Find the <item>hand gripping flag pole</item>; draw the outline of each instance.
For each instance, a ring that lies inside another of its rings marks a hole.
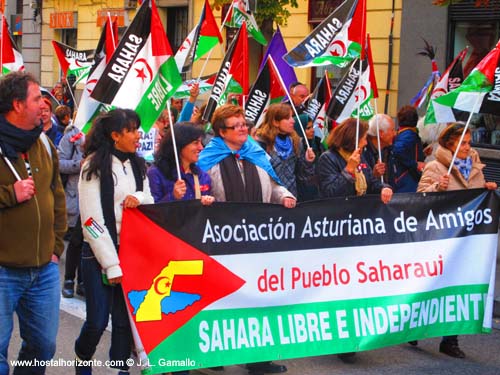
[[[0,147],[0,155],[4,160],[8,167],[15,177],[17,181],[21,181],[22,179],[6,155],[4,155],[2,150]]]

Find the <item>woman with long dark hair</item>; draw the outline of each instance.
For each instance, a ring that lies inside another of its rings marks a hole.
[[[110,313],[112,321],[112,334],[109,355],[121,375],[129,374],[126,361],[130,356],[133,343],[126,305],[120,283],[123,275],[118,256],[119,239],[123,210],[154,202],[149,189],[144,160],[137,156],[136,151],[139,144],[140,135],[138,131],[141,121],[134,111],[126,109],[117,109],[97,116],[88,135],[84,148],[86,159],[83,165],[79,183],[79,191],[80,211],[85,242],[82,251],[82,272],[86,293],[86,306],[87,316],[75,345],[75,352],[77,357],[76,374],[87,375],[92,373],[92,369],[85,361],[92,359],[103,332],[107,326]]]
[[[196,165],[200,153],[203,148],[202,142],[203,130],[188,122],[183,122],[174,125],[174,130],[176,147],[175,151],[171,132],[169,131],[162,141],[155,155],[155,164],[149,168],[148,173],[152,194],[156,203],[178,200],[183,200],[200,199],[202,204],[206,205],[213,203],[214,199],[211,195],[211,183],[210,176]],[[174,152],[178,154],[181,176],[178,176],[176,165]]]

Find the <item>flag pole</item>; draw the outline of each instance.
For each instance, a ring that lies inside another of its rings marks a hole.
[[[303,126],[299,116],[291,98],[288,90],[284,84],[284,82],[277,68],[271,55],[268,55],[268,58],[271,62],[280,82],[286,93],[288,98],[291,105],[291,107],[298,121],[307,146],[307,148],[312,148],[311,147],[308,140]]]
[[[175,137],[174,128],[172,121],[171,111],[170,104],[170,100],[167,100],[166,104],[167,106],[169,122],[172,136],[173,147],[174,151],[174,155],[178,177],[178,180],[181,180],[181,173],[180,169],[179,158],[176,145],[176,141]]]
[[[129,309],[127,309],[127,312],[130,324],[131,331],[137,356],[137,358],[141,365],[143,371],[151,367],[149,360],[145,351],[144,346],[140,337],[136,326]]]
[[[110,28],[110,32],[112,39],[113,49],[116,49],[116,45],[115,36],[113,28],[113,22],[111,19],[111,15],[109,11],[107,12],[108,20],[108,24]]]
[[[2,150],[0,147],[0,155],[4,160],[10,170],[13,174],[17,181],[21,181],[22,179],[18,173],[15,169],[10,161],[7,156],[4,155]]]
[[[361,47],[359,59],[360,59],[359,64],[359,69],[358,90],[360,95],[361,89],[362,65],[362,59],[363,61],[366,45],[366,30],[365,26],[366,18],[366,0],[362,0],[362,18],[361,22],[362,24],[361,28],[362,36]],[[357,150],[359,143],[359,137],[360,115],[360,109],[361,95],[358,96],[357,122],[356,125],[356,140],[355,147]]]
[[[358,85],[357,89],[358,89],[357,107],[356,130],[355,149],[358,149],[359,141],[359,135],[360,119],[360,115],[361,87],[362,66],[361,54],[360,56],[359,65]]]
[[[377,102],[377,98],[374,98],[375,115],[376,121],[377,140],[377,144],[378,150],[379,161],[382,162],[382,156],[380,139],[379,122],[378,109]],[[384,177],[385,176],[381,175],[381,182],[384,183]]]
[[[75,109],[76,110],[78,111],[78,105],[72,89],[70,84],[69,83],[68,81],[67,83],[67,78],[66,80],[67,84],[68,84],[68,88],[71,96],[72,97]]]
[[[3,13],[2,12],[1,18],[2,16],[1,25],[1,30],[0,49],[0,76],[3,76],[3,49],[5,35],[3,35],[4,33],[4,27],[5,17]]]
[[[465,127],[462,133],[451,161],[446,175],[450,175],[453,166],[455,161],[462,142],[464,137],[466,133],[473,115],[475,113],[477,105],[479,104],[480,100],[482,97],[481,95],[477,95],[477,98],[471,111],[467,121],[465,125]]]
[[[388,61],[386,85],[386,92],[384,109],[384,113],[388,113],[389,98],[391,82],[392,73],[393,53],[394,38],[393,33],[394,28],[395,12],[395,0],[392,0],[392,6],[390,26],[390,30],[388,38]]]

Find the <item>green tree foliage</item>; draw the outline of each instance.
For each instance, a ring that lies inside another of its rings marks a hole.
[[[273,22],[280,26],[286,26],[288,18],[290,15],[289,7],[298,8],[298,0],[257,0],[257,9],[253,14],[262,32],[268,40],[272,37],[273,31]],[[219,10],[224,5],[232,3],[232,0],[214,0],[214,7]]]

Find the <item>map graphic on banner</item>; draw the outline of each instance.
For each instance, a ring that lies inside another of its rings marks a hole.
[[[120,262],[124,272],[122,285],[129,310],[149,363],[142,374],[156,374],[164,372],[374,349],[425,338],[459,334],[471,334],[491,331],[495,265],[498,234],[499,201],[497,193],[478,189],[443,193],[396,195],[388,206],[381,203],[378,196],[367,196],[347,200],[343,198],[302,203],[297,210],[288,210],[278,205],[255,203],[218,203],[204,207],[196,200],[143,206],[125,211],[120,241]],[[164,358],[169,358],[175,365],[164,365]],[[188,357],[189,363],[180,363]]]

